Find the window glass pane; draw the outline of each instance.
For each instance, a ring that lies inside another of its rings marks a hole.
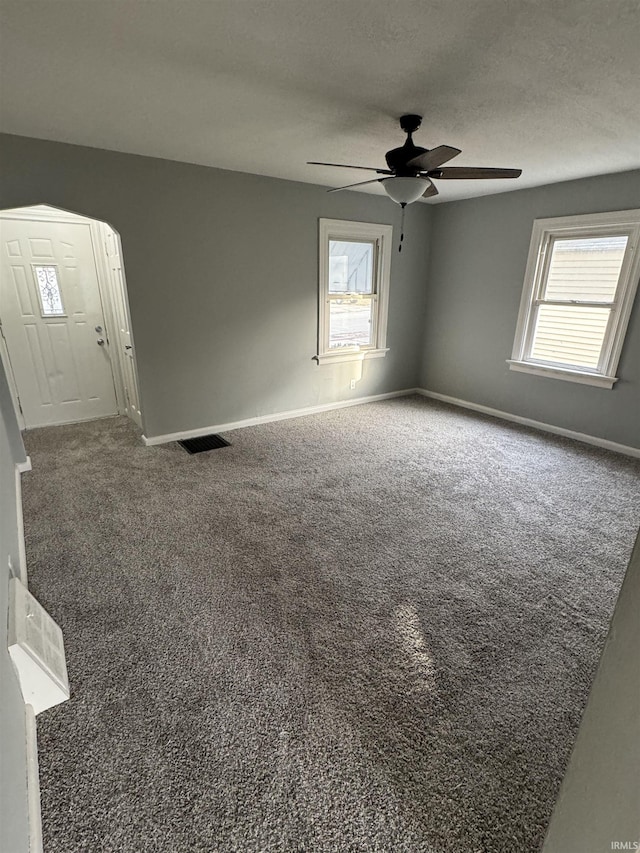
[[[610,312],[609,308],[543,304],[539,306],[531,355],[533,359],[595,369],[598,365]]]
[[[62,302],[56,267],[54,266],[36,266],[35,271],[42,308],[42,312],[43,316],[53,316],[64,315],[64,308]]]
[[[628,236],[604,236],[600,237],[573,239],[558,238],[554,240],[544,298],[551,300],[574,300],[610,302],[614,300],[622,264],[628,240]]]
[[[366,293],[371,294],[373,290],[373,272],[374,244],[370,242],[343,241],[329,240],[329,293]]]
[[[348,288],[349,268],[349,259],[348,255],[330,255],[329,282],[329,290],[335,292],[346,292]]]
[[[367,296],[353,297],[345,299],[331,299],[329,303],[329,322],[330,326],[329,339],[329,345],[331,349],[354,345],[369,346],[373,343],[371,338],[373,300]]]

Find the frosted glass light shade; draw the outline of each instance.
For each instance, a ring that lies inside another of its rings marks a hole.
[[[395,202],[401,204],[408,204],[417,201],[422,195],[431,182],[427,178],[415,177],[396,177],[387,179],[382,182],[387,195]]]

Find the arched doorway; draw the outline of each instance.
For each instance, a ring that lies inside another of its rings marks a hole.
[[[120,241],[117,232],[107,223],[45,205],[36,206],[0,211],[0,321],[1,325],[0,352],[8,374],[21,427],[28,428],[82,421],[124,413],[142,427],[142,419]]]

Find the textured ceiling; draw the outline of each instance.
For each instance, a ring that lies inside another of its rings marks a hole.
[[[447,143],[464,150],[452,165],[521,167],[524,175],[517,181],[438,182],[442,201],[640,167],[640,6],[635,0],[304,0],[0,0],[1,126],[7,132],[332,186],[367,179],[367,173],[305,165],[310,160],[384,166],[384,151],[404,142],[396,118],[408,111],[425,116],[415,143],[428,148]]]

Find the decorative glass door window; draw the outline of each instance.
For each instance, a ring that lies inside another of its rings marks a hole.
[[[50,265],[35,265],[33,267],[36,280],[41,307],[41,312],[43,317],[56,316],[64,316],[65,314],[56,266]]]
[[[376,300],[374,271],[375,243],[347,241],[329,240],[329,263],[330,267],[328,295],[329,305],[329,349],[358,346],[363,347],[371,346],[375,336],[372,321],[375,315],[373,308]]]

